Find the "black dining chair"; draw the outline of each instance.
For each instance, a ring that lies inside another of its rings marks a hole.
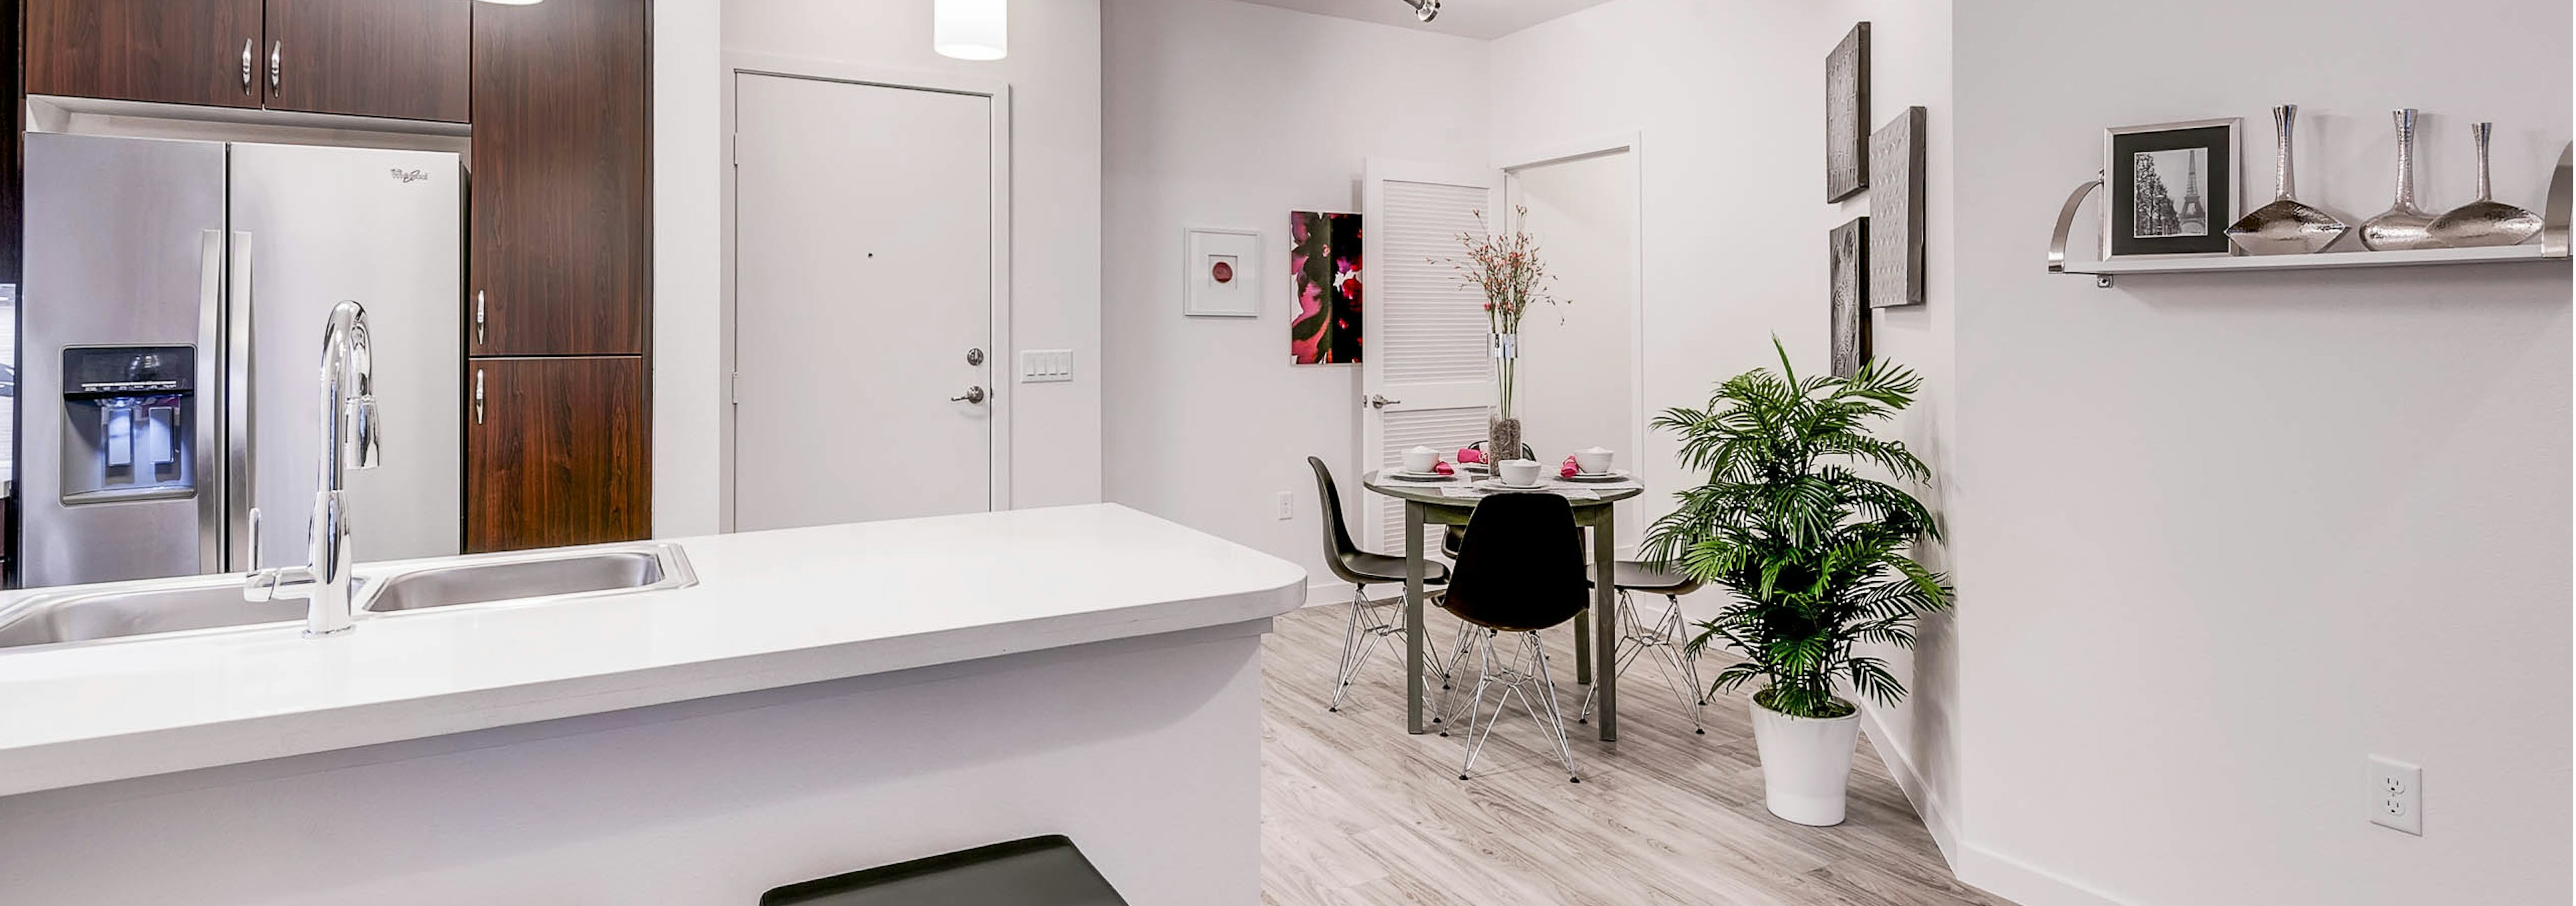
[[[1346,525],[1337,486],[1326,463],[1311,455],[1308,460],[1315,476],[1322,515],[1321,521],[1327,568],[1339,579],[1355,586],[1346,623],[1345,642],[1337,672],[1337,683],[1328,711],[1337,712],[1352,680],[1378,646],[1405,635],[1404,598],[1401,594],[1385,602],[1373,602],[1366,596],[1366,586],[1373,584],[1402,584],[1406,578],[1406,558],[1363,551],[1353,540]],[[1449,569],[1435,561],[1425,561],[1425,586],[1444,584],[1449,578]]]
[[[1483,497],[1473,511],[1440,606],[1482,631],[1479,649],[1480,676],[1466,710],[1469,743],[1459,779],[1468,779],[1477,756],[1512,697],[1518,697],[1535,722],[1550,731],[1570,782],[1581,782],[1573,767],[1561,709],[1538,632],[1563,624],[1587,607],[1590,599],[1579,532],[1568,499],[1553,493],[1507,492]],[[1497,639],[1506,632],[1520,636],[1515,651],[1507,657],[1497,652]],[[1480,719],[1481,701],[1495,687],[1496,709]]]
[[[1648,652],[1654,652],[1659,667],[1682,709],[1691,715],[1696,734],[1705,734],[1701,710],[1707,703],[1707,687],[1701,683],[1696,667],[1699,652],[1689,649],[1690,635],[1677,598],[1698,590],[1702,584],[1677,568],[1664,570],[1642,561],[1615,561],[1613,586],[1617,594],[1617,618],[1620,634],[1615,670],[1621,678],[1636,659]],[[1668,601],[1664,610],[1651,623],[1640,619],[1631,592],[1664,595]],[[1597,684],[1586,696],[1576,722],[1586,722],[1597,695]]]

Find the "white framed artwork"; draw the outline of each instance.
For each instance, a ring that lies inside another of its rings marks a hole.
[[[1258,231],[1203,228],[1185,229],[1184,316],[1258,318],[1261,299],[1261,235]]]

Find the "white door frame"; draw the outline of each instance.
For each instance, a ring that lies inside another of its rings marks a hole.
[[[1630,178],[1636,204],[1630,253],[1630,344],[1632,436],[1628,442],[1632,473],[1643,479],[1643,459],[1649,419],[1645,378],[1645,210],[1647,202],[1643,178],[1644,162],[1641,135],[1635,131],[1598,136],[1578,141],[1532,149],[1505,158],[1502,166],[1506,209],[1517,207],[1521,198],[1520,171],[1546,165],[1624,153],[1630,165]],[[1622,555],[1637,548],[1642,540],[1640,533],[1627,531],[1620,531]],[[1520,229],[1517,215],[1513,215],[1505,229]]]
[[[1017,355],[1011,340],[1011,88],[1006,81],[945,73],[892,68],[794,56],[726,51],[723,56],[724,86],[720,93],[726,166],[721,204],[723,222],[721,374],[726,400],[719,420],[720,440],[719,532],[736,531],[736,436],[735,411],[737,306],[737,199],[739,168],[734,149],[737,86],[741,75],[763,75],[987,97],[991,100],[990,337],[987,352],[989,416],[989,510],[1012,509],[1011,456]]]

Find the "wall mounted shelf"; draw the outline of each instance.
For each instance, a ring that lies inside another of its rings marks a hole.
[[[2576,143],[2563,151],[2551,178],[2543,217],[2544,227],[2537,241],[2512,246],[2385,251],[2348,251],[2293,255],[2137,257],[2111,261],[2067,261],[2066,254],[2069,237],[2081,205],[2101,188],[2101,179],[2090,180],[2070,194],[2057,219],[2048,254],[2048,272],[2094,275],[2098,287],[2110,287],[2114,275],[2135,274],[2271,271],[2516,262],[2569,261],[2571,192],[2576,190],[2576,181],[2571,181],[2571,163],[2576,163]]]

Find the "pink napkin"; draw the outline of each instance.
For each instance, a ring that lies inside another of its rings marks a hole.
[[[1454,475],[1454,469],[1449,462],[1436,462],[1433,471],[1438,474],[1443,475]]]
[[[1570,456],[1563,461],[1560,472],[1560,477],[1567,478],[1573,477],[1580,473],[1577,458]]]
[[[1482,453],[1471,446],[1459,450],[1456,455],[1456,461],[1460,463],[1479,463],[1483,461]]]

